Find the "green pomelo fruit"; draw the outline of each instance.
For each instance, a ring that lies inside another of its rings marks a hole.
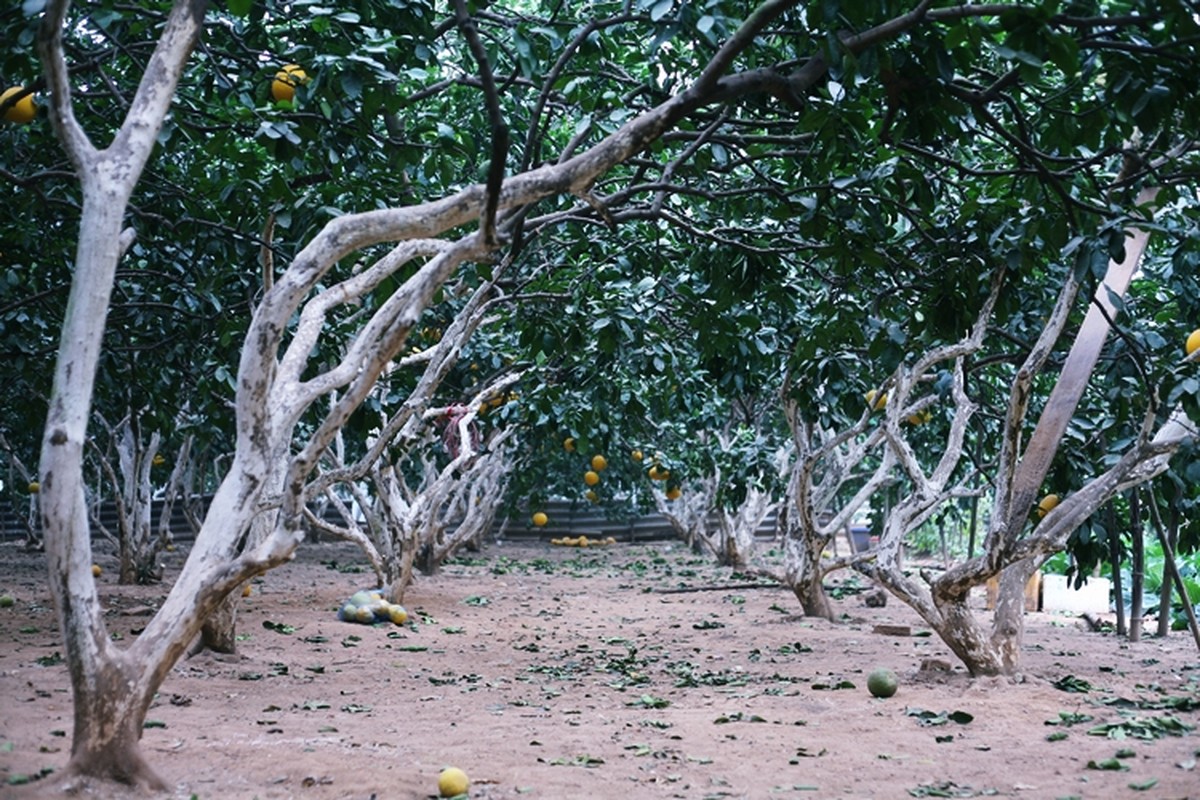
[[[867,681],[868,690],[874,697],[883,698],[889,698],[896,693],[898,685],[896,676],[890,669],[880,668],[871,672]]]

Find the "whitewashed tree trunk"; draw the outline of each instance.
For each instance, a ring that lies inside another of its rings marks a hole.
[[[691,481],[681,487],[681,496],[675,500],[668,500],[664,492],[653,489],[652,494],[657,511],[663,516],[679,538],[694,552],[700,553],[713,537],[710,531],[710,509],[715,505],[716,483],[712,478]]]

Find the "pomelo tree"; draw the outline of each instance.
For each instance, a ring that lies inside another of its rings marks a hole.
[[[495,7],[473,18],[461,2],[444,18],[426,4],[361,4],[357,11],[240,2],[209,12],[203,2],[180,2],[141,17],[50,2],[24,4],[37,18],[14,25],[36,33],[46,112],[79,188],[78,214],[56,221],[76,247],[40,452],[41,512],[53,589],[76,701],[69,775],[158,784],[138,745],[145,710],[170,669],[212,613],[242,582],[289,560],[299,545],[322,460],[446,288],[479,286],[479,268],[497,257],[568,284],[580,275],[566,255],[589,249],[593,232],[635,222],[687,231],[697,241],[743,254],[745,283],[802,293],[796,274],[843,284],[865,260],[880,274],[922,274],[920,263],[862,246],[890,234],[885,218],[857,218],[837,163],[867,150],[862,142],[898,142],[916,162],[954,173],[939,144],[958,125],[957,142],[983,132],[1021,154],[1032,185],[1064,188],[1053,158],[1024,139],[1021,114],[991,123],[1044,47],[1071,76],[1083,70],[1078,52],[1095,30],[1163,32],[1139,14],[1078,16],[1047,7],[832,3],[816,8],[768,0],[742,18],[674,2],[599,3],[578,18],[561,9]],[[163,606],[136,642],[120,647],[107,636],[93,579],[82,466],[117,267],[127,261],[156,206],[139,205],[142,176],[171,175],[167,162],[191,176],[207,169],[262,175],[262,181],[228,184],[210,199],[213,237],[248,238],[271,255],[242,261],[236,279],[250,288],[244,334],[225,332],[241,349],[236,366],[215,360],[212,375],[228,378],[232,450],[187,563]],[[1155,70],[1173,54],[1132,64],[1112,89],[1131,126],[1183,107],[1159,102]],[[107,37],[121,37],[120,55],[135,54],[114,94],[72,50],[107,47]],[[267,100],[273,74],[302,61],[307,78],[284,103]],[[889,189],[892,209],[929,203],[920,180]],[[1089,129],[1065,137],[1101,154],[1086,167],[1117,154],[1111,139],[1093,143]],[[968,70],[982,44],[1010,67],[984,82],[993,64]],[[530,363],[541,368],[558,355],[544,329]],[[1176,8],[1164,36],[1187,40],[1189,14]],[[262,206],[273,211],[253,219],[239,219],[234,210]],[[730,197],[742,200],[733,227],[722,209]],[[1067,244],[1069,226],[1045,238],[1060,252]],[[220,125],[196,125],[212,107],[220,107]],[[989,203],[1003,186],[978,193],[977,205]],[[92,124],[91,108],[107,109],[106,124]],[[836,144],[837,130],[861,137]],[[981,178],[974,163],[959,178]],[[800,166],[818,173],[810,188]],[[1052,194],[1070,208],[1070,190]],[[709,273],[728,267],[714,255]],[[1138,80],[1149,98],[1138,108]]]
[[[475,64],[463,73],[480,77],[455,86],[484,101],[488,116],[486,183],[470,183],[435,200],[335,214],[315,230],[284,267],[269,273],[255,302],[234,379],[234,451],[181,575],[137,641],[120,648],[107,636],[94,581],[90,576],[91,548],[82,470],[98,365],[117,266],[133,247],[136,233],[127,216],[139,180],[158,143],[170,139],[169,112],[192,53],[209,20],[239,27],[239,17],[207,16],[204,3],[181,2],[129,33],[146,59],[128,103],[118,106],[109,129],[88,132],[75,111],[88,85],[70,67],[63,37],[94,29],[96,41],[110,17],[73,13],[67,2],[46,2],[37,24],[37,43],[49,118],[73,171],[81,193],[70,295],[65,310],[39,465],[50,583],[65,640],[76,715],[67,777],[105,777],[138,784],[162,785],[139,751],[144,712],[167,673],[224,598],[244,581],[290,559],[303,538],[308,482],[340,429],[365,399],[444,285],[467,263],[483,261],[521,236],[528,215],[543,201],[574,196],[558,214],[603,213],[606,203],[594,192],[597,180],[661,139],[664,134],[713,104],[781,93],[801,97],[826,72],[828,53],[858,52],[923,22],[923,10],[834,38],[832,51],[820,36],[792,44],[773,28],[794,4],[768,1],[743,21],[674,17],[663,23],[663,8],[581,24],[567,36],[560,58],[592,46],[593,35],[606,26],[619,34],[648,24],[654,49],[674,35],[683,21],[707,43],[700,52],[686,47],[687,73],[672,74],[670,63],[656,77],[669,85],[651,89],[642,110],[609,118],[611,125],[576,125],[577,139],[544,164],[535,119],[516,169],[509,175],[508,129],[487,55],[463,4],[443,30],[460,30]],[[281,141],[298,144],[297,122],[264,122]],[[183,160],[204,158],[185,135],[176,146]],[[266,510],[269,522],[247,547],[243,539]],[[796,44],[808,59],[804,68],[781,56]],[[270,17],[252,17],[250,27],[271,28]],[[351,25],[360,18],[352,14],[325,21]],[[323,336],[339,336],[336,345],[319,348]],[[632,64],[640,47],[623,52]],[[545,101],[558,98],[547,84]],[[221,76],[219,57],[210,66]]]

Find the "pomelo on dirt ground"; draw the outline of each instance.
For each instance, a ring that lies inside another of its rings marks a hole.
[[[867,684],[868,690],[872,696],[880,698],[889,698],[896,693],[898,686],[896,675],[891,670],[884,668],[877,668],[869,674]]]
[[[438,780],[438,788],[440,797],[446,798],[464,795],[468,792],[470,784],[468,777],[464,771],[456,767],[447,767],[440,772]]]

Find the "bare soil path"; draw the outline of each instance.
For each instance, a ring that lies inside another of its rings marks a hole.
[[[718,568],[672,544],[570,548],[530,543],[495,545],[418,582],[406,599],[409,624],[365,626],[336,620],[336,609],[351,593],[372,583],[355,548],[342,544],[310,544],[297,561],[258,580],[240,615],[241,652],[232,658],[202,655],[178,664],[149,715],[144,741],[148,756],[173,789],[172,799],[414,800],[434,796],[439,768],[456,764],[472,777],[471,798],[796,798],[1014,797],[1029,798],[1200,798],[1200,658],[1185,634],[1131,645],[1067,616],[1030,614],[1021,682],[971,679],[906,606],[866,607],[853,582],[839,584],[840,623],[804,619],[790,594]],[[0,609],[0,797],[62,797],[56,774],[66,762],[72,723],[68,680],[39,555],[0,547],[0,590],[18,598],[14,608]],[[165,593],[164,586],[118,587],[107,572],[100,579],[113,637],[132,639]],[[891,699],[875,699],[866,690],[866,675],[878,666],[897,673],[900,689]],[[876,625],[910,627],[913,636],[878,634]],[[94,787],[86,797],[129,796],[108,787]],[[172,553],[167,576],[177,572],[183,553]]]

